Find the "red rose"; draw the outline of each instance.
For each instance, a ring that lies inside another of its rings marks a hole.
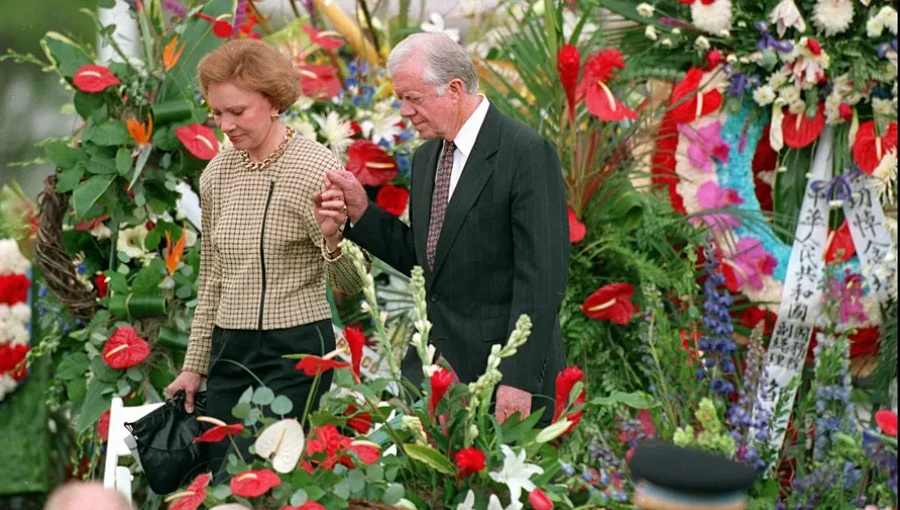
[[[384,210],[396,216],[400,216],[405,211],[409,197],[409,192],[402,187],[390,185],[385,185],[379,189],[376,198],[376,203]]]

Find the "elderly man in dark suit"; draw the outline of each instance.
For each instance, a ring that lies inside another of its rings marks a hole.
[[[349,171],[328,172],[324,191],[315,197],[316,211],[348,216],[344,236],[407,275],[415,264],[424,268],[429,318],[434,325],[430,335],[438,353],[449,362],[462,382],[471,382],[484,372],[492,344],[504,343],[521,314],[529,315],[534,325],[528,342],[500,366],[503,377],[496,396],[496,415],[502,420],[517,411],[523,415],[548,406],[541,420],[546,423],[552,414],[555,377],[566,363],[557,316],[566,285],[570,250],[565,193],[556,149],[533,130],[505,116],[478,91],[476,70],[465,51],[444,34],[412,34],[393,49],[387,64],[402,114],[426,141],[413,155],[409,226],[369,201],[364,189]]]

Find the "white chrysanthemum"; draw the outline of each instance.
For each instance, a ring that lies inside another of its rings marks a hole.
[[[653,41],[657,41],[658,37],[656,29],[653,25],[647,25],[645,29],[645,37]]]
[[[694,43],[695,47],[701,50],[708,50],[710,47],[710,43],[708,39],[704,36],[698,36]]]
[[[149,232],[144,224],[131,228],[119,230],[117,241],[117,251],[123,252],[131,258],[139,258],[144,256],[146,252],[144,243]]]
[[[876,116],[880,116],[885,117],[891,116],[895,113],[893,104],[891,99],[872,98],[872,106],[873,112]]]
[[[884,6],[879,12],[877,16],[881,21],[884,27],[888,29],[894,36],[898,35],[898,13],[892,6]]]
[[[373,111],[369,112],[365,119],[360,119],[360,126],[363,136],[378,144],[382,140],[386,140],[393,143],[396,135],[400,134],[401,129],[396,125],[403,120],[401,117],[389,102],[382,101],[374,105]]]
[[[699,1],[695,2],[691,5],[692,23],[698,29],[713,35],[718,35],[724,30],[730,30],[732,26],[732,5],[731,0],[717,0],[712,3],[707,5]]]
[[[353,130],[350,122],[341,118],[337,112],[331,111],[325,116],[317,114],[312,115],[313,120],[318,124],[326,145],[330,148],[338,160],[342,160],[346,150],[352,143]]]
[[[11,310],[9,306],[5,304],[0,304],[0,324],[4,324],[10,318],[12,314]]]
[[[780,89],[779,92],[779,97],[784,100],[785,104],[789,104],[797,102],[801,100],[801,94],[800,89],[794,86],[788,86]]]
[[[871,38],[876,38],[881,36],[885,27],[882,18],[878,16],[874,16],[869,18],[866,25],[867,36]]]
[[[22,255],[16,242],[11,239],[4,239],[0,241],[0,275],[11,274],[25,274],[31,266],[30,262]]]
[[[640,3],[636,9],[638,14],[644,17],[649,17],[653,16],[655,9],[652,5],[645,3]]]
[[[29,324],[31,317],[31,307],[24,303],[19,303],[11,307],[9,314],[11,320],[24,324]]]
[[[850,26],[852,22],[854,14],[854,9],[853,0],[818,0],[814,10],[813,20],[817,28],[827,36],[833,36],[841,33],[847,30]]]
[[[24,323],[10,320],[6,324],[6,329],[4,336],[10,341],[13,346],[26,345],[29,343],[29,333]]]
[[[771,104],[776,99],[776,94],[774,90],[768,85],[763,85],[754,90],[753,95],[754,101],[761,106],[765,106]]]
[[[872,174],[877,180],[874,186],[878,192],[879,196],[886,204],[893,205],[896,200],[894,193],[894,187],[897,179],[898,165],[897,148],[893,147],[889,152],[884,155]]]
[[[16,389],[18,383],[9,374],[5,373],[0,375],[0,401],[4,400],[5,396],[9,394]]]
[[[772,23],[776,24],[777,32],[780,38],[783,38],[788,28],[792,27],[802,33],[806,30],[806,23],[801,13],[794,0],[782,0],[771,12],[769,19]]]

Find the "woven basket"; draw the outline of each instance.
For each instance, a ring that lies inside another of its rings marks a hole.
[[[97,304],[97,295],[93,289],[88,289],[78,280],[72,258],[64,245],[62,237],[62,227],[69,203],[69,194],[60,194],[56,191],[57,175],[53,174],[46,179],[44,190],[38,195],[38,202],[40,217],[35,250],[35,263],[41,270],[48,289],[67,309],[72,317],[87,322],[93,318]]]

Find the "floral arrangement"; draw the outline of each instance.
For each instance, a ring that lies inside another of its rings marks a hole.
[[[30,300],[31,288],[30,270],[31,264],[21,253],[15,239],[0,239],[0,401],[2,401],[24,381],[27,375],[26,358],[30,350],[30,334],[31,312]]]

